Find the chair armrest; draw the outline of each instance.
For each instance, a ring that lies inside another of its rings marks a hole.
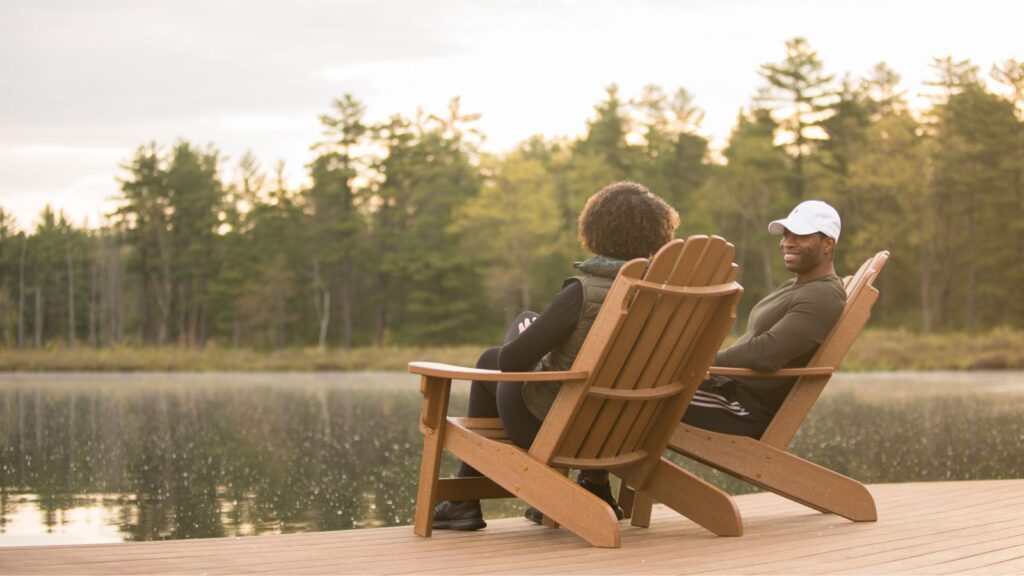
[[[463,380],[492,381],[549,381],[582,380],[589,376],[589,372],[585,371],[518,372],[504,372],[497,370],[490,370],[464,367],[432,362],[409,362],[408,371],[415,374],[426,376]]]
[[[788,377],[811,376],[830,375],[834,373],[835,367],[818,367],[781,369],[776,371],[768,372],[742,368],[710,366],[709,372],[711,375],[753,377]]]

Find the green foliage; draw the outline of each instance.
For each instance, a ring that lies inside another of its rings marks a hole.
[[[773,145],[777,127],[768,110],[758,109],[748,116],[742,114],[724,153],[728,164],[714,171],[704,186],[697,191],[695,205],[707,220],[709,228],[697,229],[685,225],[684,234],[711,232],[731,240],[737,247],[737,263],[741,270],[739,280],[745,287],[745,295],[741,303],[741,316],[745,316],[751,306],[774,288],[783,277],[777,252],[778,238],[767,234],[767,222],[787,212],[793,204],[787,188],[790,160],[783,150]]]
[[[215,147],[200,148],[184,140],[170,146],[142,145],[121,165],[119,202],[109,223],[95,229],[76,228],[63,214],[47,207],[32,230],[23,230],[0,208],[0,346],[45,349],[123,346],[226,347],[261,350],[498,343],[506,323],[523,308],[541,310],[584,253],[576,237],[577,217],[588,196],[613,181],[632,178],[674,204],[683,219],[679,235],[717,233],[734,242],[745,290],[739,317],[788,275],[765,225],[807,198],[831,201],[844,217],[836,270],[847,275],[873,253],[887,248],[893,255],[879,282],[883,294],[871,321],[875,326],[935,332],[1024,328],[1024,301],[1013,292],[1024,280],[1024,66],[1013,59],[994,65],[990,76],[1004,88],[994,92],[971,61],[937,58],[929,108],[911,110],[895,72],[880,62],[863,79],[846,74],[837,82],[805,38],[787,41],[783,59],[758,68],[765,83],[749,109],[741,110],[726,146],[713,152],[700,127],[702,115],[689,91],[649,85],[631,96],[610,85],[593,108],[584,133],[577,137],[533,137],[501,155],[483,155],[476,114],[465,113],[455,97],[444,112],[367,122],[364,104],[348,93],[333,101],[321,117],[322,137],[313,146],[304,186],[289,188],[280,163],[270,175],[249,152],[227,173]]]
[[[558,253],[561,224],[552,182],[542,162],[521,152],[511,154],[490,166],[492,175],[479,194],[458,208],[450,229],[461,236],[464,252],[473,257],[483,274],[484,285],[506,312],[506,322],[510,322],[519,311],[533,308],[537,305],[534,296],[538,286],[536,271],[546,258]]]
[[[787,137],[786,145],[793,159],[790,185],[794,194],[801,197],[806,189],[808,176],[805,172],[804,159],[815,152],[815,145],[820,139],[812,129],[828,116],[829,102],[833,96],[828,88],[834,76],[824,74],[824,66],[817,53],[803,37],[795,37],[786,43],[786,56],[782,62],[762,64],[758,72],[766,80],[767,84],[758,98],[766,109],[774,107],[780,119],[780,126]]]
[[[375,371],[405,371],[408,362],[428,358],[435,361],[463,365],[474,365],[481,351],[480,344],[452,346],[360,346],[349,349],[321,350],[314,346],[268,350],[245,347],[226,347],[213,344],[201,349],[176,346],[161,347],[122,345],[94,348],[82,345],[72,348],[59,343],[42,349],[0,348],[0,371],[42,372],[47,371],[71,371],[150,372],[154,371],[201,372],[238,371],[242,372]],[[867,328],[857,339],[841,366],[841,372],[916,370],[1024,370],[1024,330],[996,329],[982,333],[956,332],[926,335],[902,329]]]

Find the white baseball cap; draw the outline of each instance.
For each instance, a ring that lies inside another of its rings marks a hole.
[[[786,229],[797,235],[803,235],[820,232],[837,241],[840,235],[841,225],[839,214],[833,207],[822,201],[810,200],[801,203],[794,208],[786,218],[773,221],[768,225],[769,233],[778,235],[783,234]]]

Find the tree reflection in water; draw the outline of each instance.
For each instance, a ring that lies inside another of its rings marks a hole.
[[[356,384],[343,375],[177,376],[148,381],[147,377],[82,376],[38,378],[0,384],[0,535],[10,527],[15,509],[28,498],[42,513],[42,522],[51,529],[68,520],[62,512],[84,504],[107,507],[126,540],[152,540],[327,530],[412,523],[421,437],[417,427],[420,407],[417,382],[406,375],[376,375],[397,381],[392,385]],[[841,391],[823,396],[793,443],[794,452],[866,483],[1024,477],[1024,394],[967,394],[876,399]],[[736,494],[753,490],[750,486],[686,462],[689,467]],[[513,500],[486,503],[488,517],[518,514],[523,505]],[[452,414],[464,413],[466,386],[453,399]],[[454,473],[454,461],[448,459],[442,473]]]

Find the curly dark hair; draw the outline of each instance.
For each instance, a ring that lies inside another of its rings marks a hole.
[[[642,257],[647,258],[672,239],[680,221],[676,210],[641,184],[628,181],[611,183],[589,198],[579,217],[579,237],[583,246],[594,254],[624,260]]]

